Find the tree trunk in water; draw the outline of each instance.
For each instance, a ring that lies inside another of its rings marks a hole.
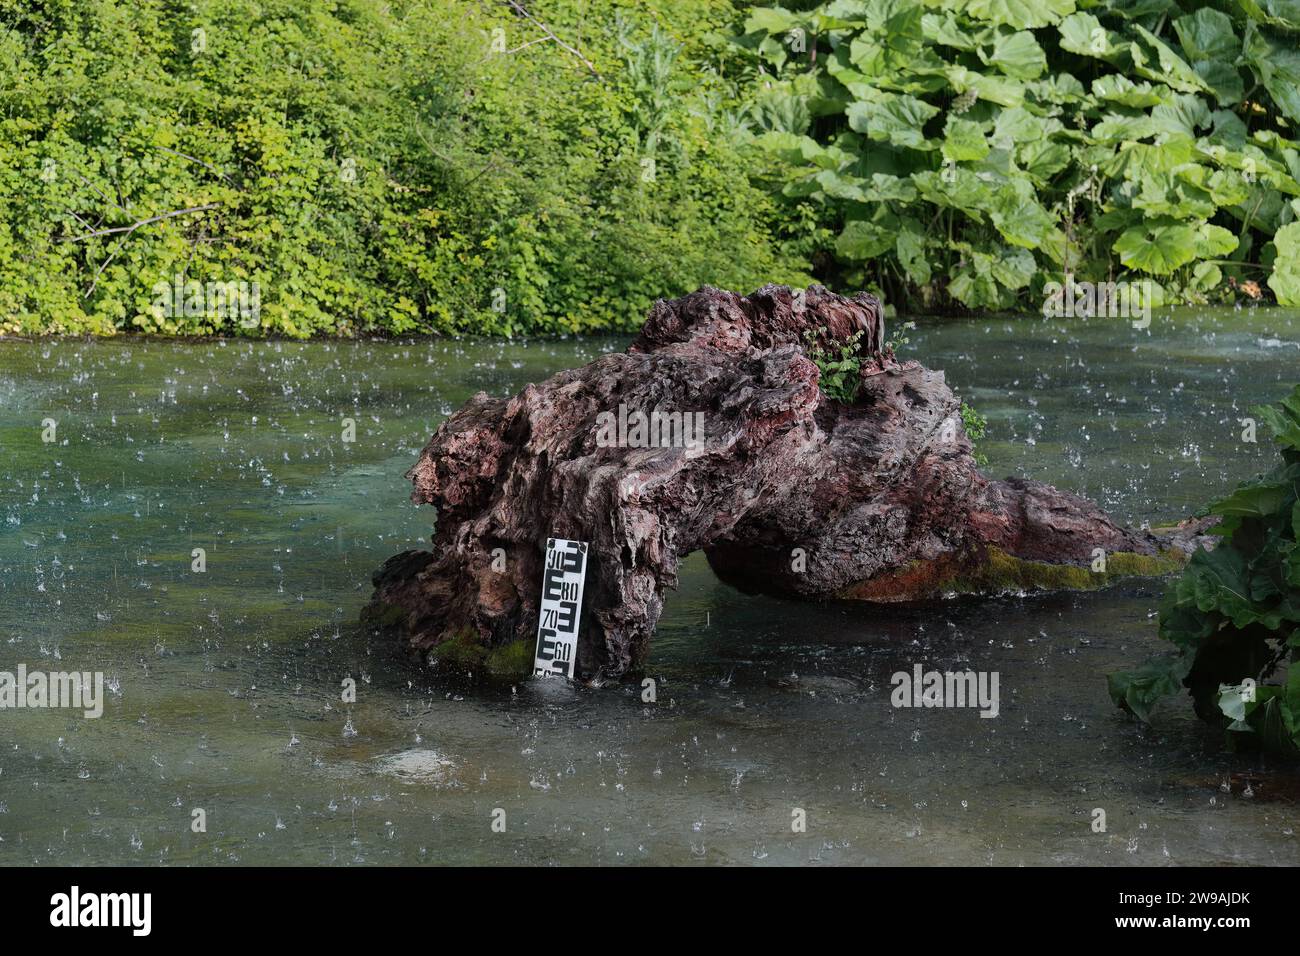
[[[815,286],[802,293],[770,285],[747,297],[710,288],[655,306],[629,350],[553,376],[506,401],[478,393],[440,427],[409,472],[415,500],[438,508],[432,551],[403,552],[378,570],[367,620],[396,630],[419,656],[513,675],[531,671],[547,537],[577,539],[590,544],[577,672],[586,677],[616,677],[640,667],[681,559],[702,548],[718,576],[746,590],[804,598],[899,602],[1045,588],[1096,586],[1117,574],[1154,574],[1176,569],[1205,524],[1184,525],[1166,537],[1120,527],[1090,501],[1034,481],[987,479],[975,464],[957,400],[939,373],[912,361],[899,362],[887,346],[880,303],[866,293],[847,299]],[[823,348],[844,342],[860,331],[861,389],[850,406],[821,395],[818,368],[805,354],[806,332]]]

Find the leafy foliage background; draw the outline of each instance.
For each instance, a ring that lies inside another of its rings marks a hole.
[[[914,307],[1002,309],[1041,301],[1042,285],[1070,274],[1087,281],[1151,280],[1160,301],[1205,302],[1225,281],[1268,283],[1279,302],[1300,303],[1300,157],[1295,139],[1300,113],[1300,3],[1284,0],[1184,4],[1166,0],[836,0],[803,9],[756,8],[744,26],[756,66],[774,77],[763,95],[764,147],[790,164],[780,195],[831,234],[843,285],[871,285]]]
[[[768,8],[726,0],[318,0],[0,0],[0,333],[282,334],[292,336],[465,331],[502,334],[636,328],[652,301],[710,284],[747,291],[769,281],[874,290],[905,310],[1040,308],[1046,281],[1152,278],[1163,300],[1205,302],[1248,286],[1289,304],[1300,304],[1300,147],[1300,2],[1240,0],[1199,5],[1162,0],[849,0]],[[166,315],[150,290],[180,274],[186,282],[258,282],[261,322],[246,330],[211,308],[194,315]]]
[[[595,64],[599,77],[506,3],[451,0],[131,0],[0,0],[0,332],[333,334],[471,331],[498,334],[636,327],[655,298],[686,293],[705,283],[748,289],[769,281],[807,282],[802,261],[781,251],[771,234],[774,201],[749,179],[755,157],[742,158],[734,100],[696,39],[736,18],[729,2],[667,0],[651,11],[633,0],[536,3],[536,15]],[[155,306],[152,287],[181,273],[186,280],[259,282],[261,326],[243,330],[217,313],[169,317]],[[70,239],[207,203],[218,207],[85,241]]]

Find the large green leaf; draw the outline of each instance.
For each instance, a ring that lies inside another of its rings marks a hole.
[[[1239,172],[1227,169],[1220,169],[1211,174],[1205,182],[1205,187],[1208,191],[1213,202],[1219,206],[1234,206],[1246,202],[1252,192],[1252,187]],[[1200,170],[1205,167],[1195,167]]]
[[[1034,187],[1026,179],[1017,179],[998,190],[989,216],[1004,240],[1014,245],[1032,249],[1038,248],[1047,241],[1056,223],[1049,213],[1038,203]]]
[[[1268,284],[1277,297],[1280,304],[1291,306],[1300,306],[1300,222],[1294,222],[1280,228],[1274,237],[1274,244],[1277,251],[1273,266],[1273,271],[1268,280]]]
[[[1148,82],[1135,83],[1121,74],[1110,74],[1093,80],[1092,87],[1093,95],[1101,99],[1132,108],[1141,108],[1155,106],[1165,101],[1165,96]]]
[[[1240,69],[1233,64],[1217,60],[1203,60],[1193,64],[1194,71],[1213,91],[1219,105],[1226,107],[1235,106],[1241,102],[1246,92]]]
[[[1212,514],[1247,517],[1265,517],[1280,513],[1283,508],[1289,513],[1296,496],[1295,484],[1300,478],[1300,466],[1291,466],[1279,475],[1241,484],[1226,498],[1212,504],[1208,510]]]
[[[933,42],[972,53],[996,34],[994,28],[972,29],[971,25],[963,20],[959,22],[957,16],[952,13],[944,14],[927,14],[922,17],[922,30],[925,37]]]
[[[799,23],[802,15],[791,12],[780,7],[753,9],[745,22],[744,29],[746,33],[760,32],[775,33],[784,33]]]
[[[1194,159],[1195,143],[1182,138],[1177,138],[1171,141],[1157,145],[1140,142],[1127,141],[1121,144],[1110,161],[1105,164],[1106,175],[1113,177],[1121,177],[1139,183],[1145,177],[1162,173],[1170,173]]]
[[[1252,409],[1252,414],[1263,421],[1271,430],[1275,441],[1291,450],[1300,450],[1300,386],[1293,393],[1277,405],[1259,406]]]
[[[1180,584],[1180,589],[1189,589],[1199,611],[1218,611],[1232,621],[1235,627],[1242,628],[1257,621],[1261,610],[1249,597],[1251,590],[1245,558],[1238,550],[1229,546],[1220,546],[1209,552],[1198,552],[1188,565]]]
[[[983,214],[991,202],[991,193],[987,185],[979,179],[977,175],[964,167],[949,166],[941,171],[929,170],[912,174],[912,180],[916,185],[923,199],[938,206],[960,209],[977,221],[983,221]]]
[[[898,229],[897,219],[891,221],[877,222],[862,220],[849,221],[836,242],[836,252],[841,258],[852,261],[868,261],[891,249],[895,245]]]
[[[1026,84],[1026,93],[1031,100],[1043,107],[1068,105],[1073,106],[1087,100],[1086,92],[1082,84],[1070,73],[1061,72],[1050,74],[1042,79]]]
[[[946,125],[944,140],[941,147],[944,157],[955,162],[979,160],[985,157],[990,150],[981,124],[950,115]]]
[[[1196,258],[1197,230],[1190,225],[1170,220],[1161,220],[1155,225],[1144,223],[1126,230],[1115,242],[1112,248],[1120,254],[1121,261],[1125,266],[1156,275],[1167,275]]]
[[[825,195],[834,198],[867,203],[870,197],[863,189],[864,181],[851,176],[844,176],[832,170],[824,170],[815,176],[815,180]]]
[[[830,154],[827,150],[810,137],[785,131],[772,130],[755,137],[755,142],[764,149],[790,163],[799,164],[812,161],[825,168],[838,168],[842,163],[835,161],[821,161]]]
[[[1300,31],[1300,3],[1295,0],[1236,0],[1242,9],[1248,13],[1252,20],[1265,23],[1287,31]]]
[[[992,255],[964,247],[962,259],[949,285],[949,293],[972,309],[996,309],[1005,308],[1011,297],[1009,292],[1028,286],[1036,270],[1033,255],[1026,250],[1008,248]]]
[[[900,71],[915,72],[919,59],[933,56],[923,49],[926,39],[923,26],[924,8],[918,4],[909,3],[896,5],[896,9],[881,22],[875,17],[869,17],[871,27],[855,35],[849,43],[849,61],[867,77],[875,79],[888,78]]]
[[[1173,25],[1188,61],[1194,63],[1198,61],[1216,59],[1232,62],[1241,53],[1241,41],[1235,32],[1231,20],[1224,12],[1208,7],[1202,7],[1193,13],[1174,19]]]
[[[1241,172],[1248,182],[1257,180],[1290,195],[1300,195],[1300,186],[1284,166],[1270,158],[1251,142],[1239,149],[1233,150],[1221,145],[1204,142],[1199,150],[1200,155],[1221,165]]]
[[[1044,186],[1054,175],[1067,167],[1070,162],[1069,150],[1061,143],[1043,139],[1028,143],[1020,147],[1018,157],[1020,164],[1037,185]]]
[[[1244,94],[1245,88],[1236,65],[1242,51],[1242,42],[1234,30],[1231,19],[1224,12],[1208,7],[1202,7],[1191,14],[1175,19],[1174,24],[1184,55],[1194,70],[1214,91],[1221,105],[1233,105],[1239,102]]]
[[[922,287],[931,281],[931,268],[925,250],[925,234],[922,226],[917,220],[905,217],[897,237],[895,250],[899,261],[911,280]]]
[[[1006,75],[1023,80],[1032,80],[1041,75],[1046,68],[1046,56],[1032,33],[1025,30],[1011,34],[999,36],[995,42],[992,52],[985,58],[985,62],[996,67]]]
[[[887,49],[886,40],[874,33],[863,32],[855,36],[848,45],[850,63],[870,82],[877,81],[887,73],[889,69],[886,55]]]
[[[887,201],[892,200],[904,202],[911,202],[917,198],[917,190],[911,179],[883,173],[872,173],[869,182],[863,187],[872,201]]]
[[[1180,94],[1168,98],[1151,110],[1151,120],[1156,129],[1166,133],[1195,139],[1200,130],[1210,126],[1210,111],[1204,99],[1199,96],[1191,94]]]
[[[1092,136],[1102,142],[1120,142],[1144,139],[1155,135],[1156,127],[1151,116],[1143,113],[1132,115],[1122,115],[1108,112],[1091,130]]]
[[[1132,200],[1133,207],[1142,210],[1149,218],[1170,217],[1184,220],[1208,218],[1215,213],[1216,205],[1208,191],[1178,174],[1168,173],[1156,173],[1141,179],[1141,190]],[[1198,170],[1203,171],[1203,167],[1192,167]]]
[[[925,138],[922,128],[926,121],[938,114],[938,109],[913,96],[882,93],[877,100],[859,101],[851,104],[846,112],[850,127],[855,131],[864,133],[873,140],[886,140],[897,145],[917,149],[933,149],[934,145]]]
[[[1069,52],[1111,61],[1119,59],[1129,48],[1129,44],[1118,35],[1105,28],[1097,18],[1089,13],[1080,12],[1067,17],[1061,21],[1059,29],[1061,48]]]
[[[944,75],[954,91],[960,94],[973,92],[978,99],[1008,107],[1018,106],[1024,101],[1025,87],[1023,83],[1005,77],[975,72],[962,66],[950,66],[945,69]]]
[[[1136,72],[1150,79],[1157,80],[1183,92],[1209,91],[1209,86],[1173,49],[1144,27],[1135,24],[1134,29],[1141,39],[1134,41],[1130,49]]]
[[[1183,681],[1190,669],[1191,659],[1183,654],[1169,653],[1148,661],[1131,671],[1108,675],[1108,690],[1113,701],[1120,707],[1144,721],[1148,721],[1153,707],[1163,698],[1180,694],[1183,690]]]
[[[1075,9],[1075,0],[971,0],[963,5],[967,13],[973,18],[1013,27],[1020,30],[1045,26],[1056,23],[1065,15],[1073,13]]]
[[[995,121],[992,137],[995,142],[1002,144],[1013,144],[1041,142],[1050,133],[1060,128],[1060,123],[1056,120],[1044,120],[1021,106],[1001,110]]]
[[[1192,590],[1188,588],[1186,594],[1180,594],[1184,582],[1180,578],[1166,593],[1162,599],[1159,611],[1159,633],[1162,639],[1167,640],[1185,650],[1195,650],[1202,641],[1218,629],[1221,619],[1217,614],[1202,612],[1194,603]]]
[[[1218,258],[1232,253],[1237,247],[1239,239],[1225,228],[1213,224],[1203,223],[1197,228],[1194,249],[1195,257],[1206,259]]]
[[[1205,141],[1210,144],[1219,146],[1231,150],[1239,150],[1245,145],[1248,135],[1248,131],[1244,123],[1236,114],[1226,110],[1219,110],[1211,113],[1212,131]]]
[[[1300,51],[1294,41],[1287,45],[1271,40],[1252,25],[1247,29],[1244,54],[1244,59],[1284,113],[1293,121],[1300,122]]]

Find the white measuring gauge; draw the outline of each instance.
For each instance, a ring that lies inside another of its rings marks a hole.
[[[533,676],[560,676],[573,679],[576,669],[576,652],[588,551],[588,543],[563,539],[548,538],[541,596],[538,634]]]

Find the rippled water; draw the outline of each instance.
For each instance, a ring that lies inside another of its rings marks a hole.
[[[651,652],[659,701],[643,705],[637,685],[587,692],[553,682],[489,689],[421,671],[356,625],[374,567],[428,536],[431,514],[413,507],[402,475],[437,424],[476,389],[500,395],[624,344],[620,339],[549,342],[281,343],[0,342],[0,668],[103,671],[111,688],[100,720],[69,710],[0,710],[0,863],[955,863],[1300,863],[1300,781],[1293,772],[1232,754],[1182,706],[1166,705],[1150,730],[1119,717],[1106,696],[1103,674],[1152,651],[1160,582],[1134,582],[1099,593],[1054,595],[902,611],[748,598],[715,581],[699,554],[689,559]],[[1300,313],[1215,310],[1156,316],[1149,331],[1115,321],[1016,319],[920,322],[905,351],[946,372],[959,393],[989,417],[989,471],[1038,478],[1093,496],[1128,521],[1176,519],[1269,463],[1268,444],[1243,444],[1238,420],[1300,379]],[[914,666],[1000,672],[1001,716],[982,720],[974,710],[893,709],[889,675]],[[191,571],[193,548],[206,550],[207,573]],[[1092,832],[1093,808],[1106,810],[1107,832]],[[806,811],[807,833],[790,831],[795,808]],[[356,704],[341,701],[341,683],[357,681]],[[41,442],[45,418],[57,422],[54,443]],[[206,812],[206,833],[191,831],[196,808]],[[356,442],[342,441],[345,418],[355,421]]]

